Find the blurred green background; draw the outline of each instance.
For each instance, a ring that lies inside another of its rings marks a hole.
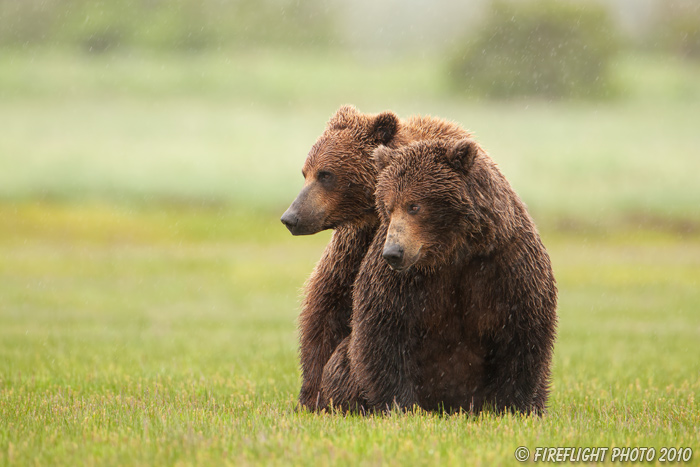
[[[700,390],[700,291],[700,4],[693,0],[524,1],[454,1],[130,0],[0,0],[0,463],[203,463],[225,460],[232,463],[462,463],[492,465],[510,460],[518,445],[692,445],[697,442]],[[474,132],[531,210],[551,254],[560,291],[560,319],[550,416],[542,420],[407,417],[372,421],[314,416],[293,411],[299,382],[295,324],[303,285],[331,234],[293,239],[278,220],[302,185],[301,167],[308,151],[337,107],[350,102],[366,113],[392,109],[402,117],[427,113],[456,121]]]
[[[156,203],[163,200],[227,205],[274,212],[284,209],[300,185],[299,169],[306,153],[329,117],[343,103],[353,103],[366,113],[392,109],[402,115],[431,114],[458,121],[477,135],[542,222],[606,223],[626,219],[666,222],[671,218],[695,223],[700,195],[697,121],[700,98],[700,13],[696,2],[554,2],[411,2],[405,3],[264,1],[0,0],[0,125],[0,196],[6,200],[98,200],[121,203]]]

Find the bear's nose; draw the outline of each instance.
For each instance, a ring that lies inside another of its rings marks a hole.
[[[294,230],[297,225],[299,221],[298,216],[294,213],[287,210],[282,216],[280,220],[287,227],[291,233],[294,233]]]
[[[385,246],[382,256],[388,263],[391,267],[395,269],[399,269],[404,257],[404,249],[398,244],[391,244]]]

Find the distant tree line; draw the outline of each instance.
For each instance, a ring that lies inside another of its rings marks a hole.
[[[674,54],[687,59],[700,60],[700,2],[693,0],[665,0],[658,3],[655,23],[641,39],[624,38],[619,34],[609,6],[601,2],[569,0],[490,0],[485,19],[475,22],[462,37],[454,37],[445,47],[448,51],[448,71],[453,92],[498,98],[524,97],[567,98],[601,98],[615,93],[610,76],[611,63],[624,47]],[[337,27],[339,17],[338,0],[0,0],[0,48],[54,47],[79,49],[91,53],[101,53],[123,49],[141,49],[174,52],[257,47],[334,48],[345,47],[342,28]],[[381,48],[384,44],[379,40],[375,46]]]
[[[485,19],[475,31],[471,31],[452,55],[449,70],[452,85],[455,92],[499,98],[523,97],[568,98],[599,98],[611,96],[615,91],[610,72],[612,62],[623,47],[668,53],[691,59],[700,59],[700,3],[684,2],[664,2],[659,5],[659,14],[656,22],[642,41],[635,43],[621,36],[608,8],[598,2],[547,0],[514,1],[510,0],[494,0]]]
[[[464,46],[455,53],[451,67],[452,83],[457,90],[465,93],[500,98],[524,96],[557,97],[596,97],[604,95],[609,89],[609,65],[619,46],[613,22],[608,12],[603,6],[593,3],[584,4],[551,0],[538,0],[527,2],[495,1],[486,19],[476,31],[465,39]]]

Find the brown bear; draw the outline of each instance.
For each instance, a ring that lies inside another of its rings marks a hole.
[[[358,406],[372,410],[418,406],[427,410],[452,412],[462,410],[476,413],[485,408],[539,414],[545,411],[549,388],[551,360],[556,329],[556,286],[549,258],[533,222],[521,200],[484,150],[472,139],[418,142],[396,149],[381,147],[374,152],[379,171],[376,198],[381,224],[364,259],[354,285],[351,335],[330,359],[323,376],[324,396],[337,406],[348,409]]]
[[[305,181],[304,187],[281,219],[294,235],[313,234],[326,229],[335,229],[332,238],[306,285],[306,291],[299,320],[302,385],[299,397],[299,405],[313,410],[323,406],[320,389],[323,368],[339,343],[349,335],[353,284],[362,259],[374,237],[379,222],[375,207],[376,168],[371,158],[372,151],[379,146],[398,147],[416,140],[443,138],[462,138],[470,134],[457,124],[433,117],[412,117],[403,122],[392,111],[369,116],[350,106],[342,106],[329,121],[324,132],[310,150],[302,171]]]

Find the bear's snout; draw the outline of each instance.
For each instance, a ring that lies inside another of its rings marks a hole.
[[[395,243],[385,245],[382,256],[393,269],[398,270],[402,269],[402,267],[404,256],[404,249],[399,243]]]
[[[294,235],[310,235],[335,226],[326,223],[327,217],[328,205],[327,201],[323,198],[324,193],[319,188],[317,183],[309,183],[304,186],[296,198],[282,216],[280,220],[288,229]]]
[[[299,219],[295,212],[290,209],[288,209],[282,216],[280,220],[288,229],[292,234],[295,234],[296,228],[299,222]]]

